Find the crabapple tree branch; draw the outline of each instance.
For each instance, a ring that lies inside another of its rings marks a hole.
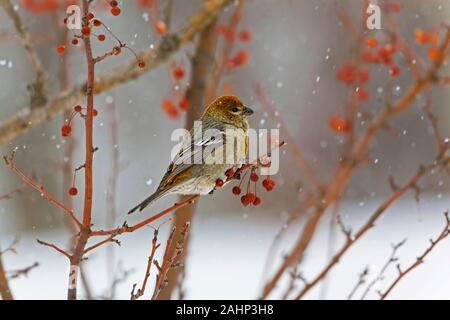
[[[6,13],[12,21],[21,40],[22,44],[34,70],[36,77],[34,83],[30,86],[31,94],[31,101],[30,105],[32,109],[36,107],[44,106],[47,101],[46,92],[45,73],[40,58],[35,50],[29,33],[18,13],[14,8],[10,0],[0,0],[0,6],[2,6]]]
[[[154,69],[165,62],[212,22],[220,11],[232,1],[230,0],[207,0],[201,9],[189,19],[189,22],[179,32],[164,36],[159,46],[154,49],[150,49],[142,52],[139,56],[145,64],[144,68],[137,67],[135,59],[116,67],[100,76],[96,77],[94,94],[100,94],[133,80]],[[60,93],[55,97],[51,99],[40,108],[29,110],[26,107],[8,119],[0,123],[0,146],[10,141],[47,120],[52,119],[66,110],[70,109],[85,96],[86,92],[87,84],[76,86]]]
[[[326,277],[328,273],[340,260],[344,255],[352,246],[356,242],[368,232],[372,228],[373,228],[378,220],[395,201],[405,194],[405,192],[412,188],[415,188],[418,181],[428,173],[439,167],[444,167],[448,166],[450,162],[450,157],[437,160],[425,167],[420,167],[417,173],[412,177],[402,186],[396,189],[375,211],[361,228],[353,236],[348,235],[345,243],[342,247],[330,260],[330,261],[318,275],[311,281],[296,295],[296,299],[301,299],[319,282]]]
[[[428,87],[437,82],[438,73],[444,61],[445,54],[448,50],[450,43],[450,28],[449,28],[442,43],[439,48],[439,53],[429,69],[426,73],[412,84],[403,96],[396,103],[384,107],[369,123],[366,130],[353,144],[349,153],[349,157],[340,163],[336,172],[323,194],[321,203],[309,217],[305,224],[302,232],[291,251],[286,257],[281,265],[266,284],[263,290],[262,298],[267,298],[283,275],[287,269],[301,262],[304,253],[308,247],[314,235],[322,217],[329,207],[337,201],[345,189],[356,168],[363,162],[368,152],[377,133],[386,127],[387,122],[411,107],[417,96],[425,91]]]
[[[402,270],[399,264],[397,266],[399,273],[397,277],[386,290],[383,294],[382,292],[380,299],[384,300],[403,278],[412,271],[424,262],[425,259],[431,252],[436,246],[439,243],[447,237],[450,233],[450,220],[448,211],[444,213],[446,222],[445,227],[436,239],[437,240],[430,239],[430,246],[418,257],[417,257],[415,262],[410,265],[406,270]]]

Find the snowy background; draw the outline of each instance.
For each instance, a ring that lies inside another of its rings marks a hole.
[[[297,142],[323,182],[333,174],[342,141],[328,126],[328,118],[344,107],[346,89],[335,80],[336,69],[354,49],[353,39],[338,20],[335,1],[319,0],[248,0],[240,28],[250,30],[254,39],[244,46],[251,56],[249,64],[232,72],[225,81],[233,84],[237,95],[256,110],[250,124],[256,128],[276,128],[279,124],[275,117],[267,115],[255,97],[254,88],[257,83],[264,85]],[[201,200],[193,224],[191,250],[187,263],[186,298],[237,299],[254,299],[260,295],[264,266],[273,237],[297,205],[298,189],[304,180],[286,146],[281,156],[281,172],[276,176],[277,190],[264,194],[261,207],[243,208],[228,188]],[[185,119],[171,120],[161,110],[161,101],[171,95],[170,69],[165,65],[109,93],[95,97],[100,114],[95,121],[95,144],[101,147],[95,155],[94,225],[104,227],[111,148],[119,148],[124,169],[120,173],[116,200],[119,213],[124,213],[154,190],[168,164],[171,148],[170,135],[173,129],[183,126]],[[407,243],[397,252],[402,265],[407,265],[429,245],[429,238],[435,237],[444,225],[442,212],[450,208],[449,178],[439,176],[426,180],[433,188],[417,203],[411,194],[389,209],[385,217],[350,251],[333,271],[326,283],[326,290],[319,285],[307,298],[346,298],[366,265],[374,276],[389,256],[392,244],[407,238]],[[64,214],[35,193],[26,192],[0,202],[0,245],[5,248],[16,235],[21,238],[17,255],[7,254],[3,258],[7,269],[21,268],[36,261],[41,265],[26,277],[11,281],[12,292],[18,299],[65,299],[68,265],[65,258],[37,244],[35,238],[57,243],[65,248],[69,239],[64,224]],[[387,177],[393,173],[399,182],[412,175],[420,164],[428,163],[436,154],[432,130],[421,109],[424,99],[420,98],[411,109],[391,123],[399,133],[396,137],[382,133],[372,148],[373,162],[357,173],[348,188],[342,210],[346,222],[355,229],[363,223],[389,192]],[[0,148],[2,155],[17,147],[16,163],[28,173],[36,170],[40,182],[56,197],[62,199],[67,189],[62,183],[62,173],[56,163],[64,161],[65,140],[60,136],[61,116],[36,128]],[[10,117],[28,103],[26,84],[34,77],[21,45],[9,38],[0,39],[0,122]],[[426,263],[404,279],[389,297],[407,299],[450,299],[450,239],[446,239],[430,256]],[[152,228],[145,228],[136,233],[121,236],[122,246],[114,249],[117,263],[121,262],[123,270],[134,270],[117,288],[117,298],[128,299],[132,284],[142,281],[153,233]],[[132,0],[123,5],[123,15],[119,18],[98,14],[120,37],[138,51],[157,44],[158,38],[151,29],[147,17]],[[399,21],[405,38],[413,44],[415,27],[428,28],[450,20],[450,3],[444,0],[416,1],[403,1]],[[51,93],[59,91],[58,68],[60,60],[53,49],[56,42],[51,19],[31,15],[20,7],[20,1],[13,1],[18,4],[20,14],[29,17],[28,23],[33,34],[46,36],[51,44],[39,44],[38,50],[47,70]],[[371,91],[373,95],[366,108],[378,108],[386,90],[391,90],[394,97],[401,96],[410,81],[410,74],[405,72],[398,78],[391,80],[383,69],[374,73]],[[329,220],[324,219],[307,254],[303,270],[306,277],[313,276],[327,262]],[[104,295],[111,279],[105,256],[108,249],[106,245],[92,254],[86,264],[88,278],[94,283],[95,297]],[[449,89],[433,91],[433,103],[444,137],[450,137]],[[187,18],[200,7],[201,1],[174,1],[173,30],[179,29]],[[70,49],[72,83],[80,83],[84,78],[84,58],[79,50]],[[111,145],[106,105],[112,102],[116,105],[119,139],[117,146]],[[0,167],[0,195],[8,192],[21,182],[5,167]],[[361,0],[340,1],[340,6],[357,22],[362,11]],[[77,166],[83,162],[81,121],[75,121],[77,144],[74,161]],[[276,263],[298,234],[301,225],[296,225],[288,232],[281,250],[272,258]],[[193,48],[188,46],[174,57],[188,70]],[[0,35],[15,33],[12,24],[0,9]],[[107,61],[99,67],[99,74],[130,58],[121,56]],[[169,196],[151,207],[156,212],[172,204],[175,198]],[[392,265],[379,289],[385,288],[397,273]],[[110,47],[107,43],[94,46],[97,54]],[[74,210],[79,213],[82,205],[81,197],[76,197]],[[229,7],[221,16],[225,22],[232,11]],[[343,240],[338,238],[332,246],[337,249]],[[166,225],[160,239],[165,240]],[[374,292],[368,297],[378,298]]]

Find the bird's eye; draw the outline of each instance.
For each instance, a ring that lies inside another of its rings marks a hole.
[[[232,113],[233,112],[235,113],[239,111],[238,107],[233,107],[232,109]]]

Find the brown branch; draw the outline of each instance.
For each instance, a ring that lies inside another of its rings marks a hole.
[[[150,275],[151,267],[153,264],[155,254],[160,245],[160,244],[156,243],[158,242],[158,238],[159,228],[158,228],[154,230],[154,233],[152,241],[152,247],[150,255],[148,259],[146,270],[143,282],[141,288],[138,289],[136,293],[134,293],[134,291],[136,284],[133,287],[133,289],[131,295],[131,300],[136,300],[138,299],[145,294],[146,286]]]
[[[121,227],[112,230],[104,231],[103,230],[97,231],[92,231],[90,236],[110,236],[105,239],[87,248],[84,252],[85,254],[102,245],[109,242],[114,241],[115,237],[123,233],[128,233],[133,232],[164,216],[197,200],[201,195],[193,195],[187,199],[168,208],[130,227],[126,223]]]
[[[60,248],[54,244],[50,243],[37,239],[36,240],[37,242],[42,245],[45,246],[52,248],[58,252],[64,255],[65,256],[70,259],[71,258],[70,254],[66,251]]]
[[[3,200],[11,199],[15,194],[18,194],[22,193],[27,186],[26,183],[23,183],[13,189],[5,193],[0,195],[0,201]]]
[[[95,87],[95,94],[101,94],[137,78],[154,69],[166,61],[174,54],[190,41],[213,21],[219,12],[232,1],[230,0],[208,0],[200,10],[190,18],[189,23],[177,33],[165,36],[160,44],[157,48],[148,50],[138,55],[145,63],[145,68],[140,68],[137,64],[135,58],[124,64],[115,68],[96,78]],[[55,117],[64,111],[72,109],[85,95],[87,85],[85,84],[62,92],[52,99],[41,108],[34,109],[30,111],[24,108],[15,115],[0,124],[0,145],[4,144],[42,123]]]
[[[365,283],[366,283],[366,279],[369,273],[369,270],[367,266],[366,266],[363,271],[359,274],[357,283],[355,285],[351,291],[347,298],[347,300],[351,300],[354,295],[361,286]]]
[[[425,167],[421,167],[416,174],[407,181],[404,185],[393,192],[375,211],[364,225],[356,232],[354,236],[348,237],[345,243],[339,251],[334,255],[330,261],[318,275],[302,289],[295,299],[300,299],[304,297],[306,293],[310,290],[325,277],[328,273],[340,260],[344,255],[352,246],[356,242],[368,231],[374,226],[376,221],[381,217],[390,206],[408,190],[414,187],[420,178],[421,179],[425,174],[442,165],[448,165],[450,158],[446,158],[444,162],[436,161]]]
[[[172,249],[175,236],[176,227],[173,227],[171,234],[170,234],[166,244],[166,247],[161,266],[160,267],[156,260],[154,263],[158,269],[159,272],[157,276],[153,294],[152,296],[152,300],[157,299],[162,289],[166,286],[168,282],[167,275],[170,269],[176,268],[181,265],[179,258],[183,252],[186,239],[189,233],[190,227],[190,223],[186,223],[180,232],[180,239],[177,241],[176,246]]]
[[[23,46],[34,70],[37,77],[31,87],[31,108],[42,106],[47,102],[46,93],[45,73],[40,60],[35,50],[29,33],[27,29],[23,23],[19,15],[12,4],[10,0],[0,0],[0,4],[14,24],[16,30],[21,40]]]
[[[14,299],[12,294],[3,264],[3,257],[1,253],[0,255],[0,296],[1,296],[3,300],[12,300]]]
[[[70,259],[70,270],[79,270],[80,264],[83,258],[84,251],[88,240],[90,236],[90,230],[92,218],[93,182],[93,155],[95,150],[93,143],[93,129],[94,107],[95,75],[95,60],[93,56],[90,36],[84,36],[83,38],[87,68],[86,102],[85,131],[85,147],[84,178],[85,183],[84,190],[84,200],[82,220],[82,226],[80,229],[80,233],[76,240],[73,253]],[[75,279],[68,288],[67,295],[68,300],[77,300],[77,283],[76,278],[79,274],[75,274]],[[82,0],[83,21],[83,25],[89,25],[88,17],[90,2],[87,0]],[[71,276],[69,273],[69,280]]]
[[[444,214],[446,222],[445,227],[439,235],[436,240],[430,239],[430,245],[420,256],[416,258],[416,261],[409,266],[406,270],[401,270],[400,265],[397,265],[397,270],[398,268],[399,273],[397,277],[388,288],[383,294],[382,292],[380,299],[384,300],[390,293],[406,275],[412,271],[424,262],[425,258],[428,256],[438,243],[445,239],[450,233],[450,222],[449,213],[445,212]]]
[[[38,192],[49,201],[57,206],[63,210],[77,226],[81,226],[81,223],[75,215],[73,211],[65,206],[64,204],[57,200],[45,190],[43,186],[38,185],[35,181],[27,176],[15,165],[14,159],[15,151],[9,157],[5,156],[3,158],[7,166],[25,183],[30,186]]]
[[[205,89],[208,82],[211,83],[211,70],[215,60],[214,55],[217,43],[217,34],[216,30],[217,22],[215,18],[208,27],[203,30],[199,37],[196,47],[196,51],[192,61],[192,69],[190,85],[186,93],[186,98],[189,102],[189,108],[186,115],[185,128],[188,129],[192,127],[195,120],[199,118],[203,111],[203,107],[205,104]],[[183,271],[182,268],[175,268],[168,271],[168,283],[157,297],[164,300],[170,299],[174,290],[180,282],[180,273]],[[178,209],[175,214],[175,218],[174,225],[177,229],[181,229],[186,223],[192,221],[196,208],[196,202],[192,204]],[[189,239],[186,239],[184,254],[180,257],[180,261],[184,262],[186,257],[189,246]],[[180,196],[179,202],[188,198],[184,196]]]
[[[385,128],[387,122],[392,118],[410,108],[415,99],[430,85],[436,82],[437,74],[444,61],[444,54],[443,53],[447,51],[450,44],[450,28],[440,48],[440,58],[435,60],[432,66],[425,76],[414,82],[404,96],[397,101],[394,105],[385,107],[374,119],[370,121],[366,130],[362,135],[355,143],[349,155],[349,158],[340,163],[337,171],[325,190],[321,205],[317,207],[316,211],[312,214],[306,222],[302,232],[290,254],[286,256],[285,260],[266,285],[263,290],[262,298],[266,298],[274,288],[287,269],[291,266],[300,263],[304,253],[315,233],[321,219],[324,214],[329,207],[338,200],[346,187],[355,170],[364,160],[376,134],[381,130]]]
[[[405,244],[406,240],[406,237],[405,239],[398,243],[394,245],[392,245],[392,250],[391,254],[386,262],[383,266],[378,274],[369,284],[363,293],[361,297],[361,300],[365,300],[364,299],[370,291],[371,289],[377,282],[382,280],[385,272],[390,265],[398,260],[397,256],[396,258],[396,253],[399,248]]]
[[[34,262],[33,264],[27,267],[15,270],[9,270],[7,271],[9,279],[14,279],[23,276],[28,276],[29,272],[39,266],[39,264],[38,262]]]

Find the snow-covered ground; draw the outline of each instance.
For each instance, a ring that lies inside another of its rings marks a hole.
[[[281,223],[281,219],[269,218],[256,210],[238,219],[228,219],[219,213],[200,212],[193,224],[192,245],[189,257],[186,284],[186,299],[253,299],[259,296],[265,260],[273,237]],[[369,233],[348,252],[329,276],[326,294],[327,298],[345,299],[357,281],[359,273],[368,265],[370,270],[369,279],[374,276],[391,254],[391,244],[407,238],[406,244],[400,248],[397,255],[403,267],[413,262],[416,256],[424,251],[429,244],[429,239],[434,238],[442,230],[445,221],[442,213],[450,207],[450,199],[447,195],[427,196],[419,205],[412,199],[406,199],[394,205]],[[4,258],[7,269],[21,268],[38,260],[40,267],[32,271],[28,277],[10,281],[13,292],[18,299],[64,299],[66,294],[68,265],[66,259],[52,250],[38,245],[33,239],[38,238],[64,245],[67,238],[62,232],[34,232],[22,235],[17,255],[7,254]],[[391,294],[389,298],[408,299],[450,299],[450,238],[440,243],[423,264],[406,277]],[[135,234],[121,236],[122,246],[115,249],[117,259],[122,261],[124,269],[134,269],[133,273],[117,287],[117,298],[128,299],[132,284],[142,280],[151,243],[152,229],[146,228]],[[327,257],[328,230],[329,222],[324,220],[307,255],[303,267],[304,275],[310,278],[320,271]],[[86,265],[89,281],[94,284],[94,294],[101,297],[107,286],[106,246],[91,254]],[[343,207],[345,223],[352,225],[354,231],[366,220],[370,212],[379,204],[378,199],[367,203],[348,204]],[[386,278],[377,284],[369,298],[378,298],[376,290],[385,288],[397,274],[396,268],[393,264],[386,274]],[[298,226],[286,236],[285,245],[292,243],[298,233]],[[11,240],[13,235],[3,234],[0,239],[3,246]],[[320,286],[309,294],[307,298],[318,298]],[[164,241],[169,226],[165,226],[159,240]],[[339,237],[333,247],[338,248],[344,238]],[[355,295],[359,299],[362,290]],[[279,297],[275,292],[274,298]]]

